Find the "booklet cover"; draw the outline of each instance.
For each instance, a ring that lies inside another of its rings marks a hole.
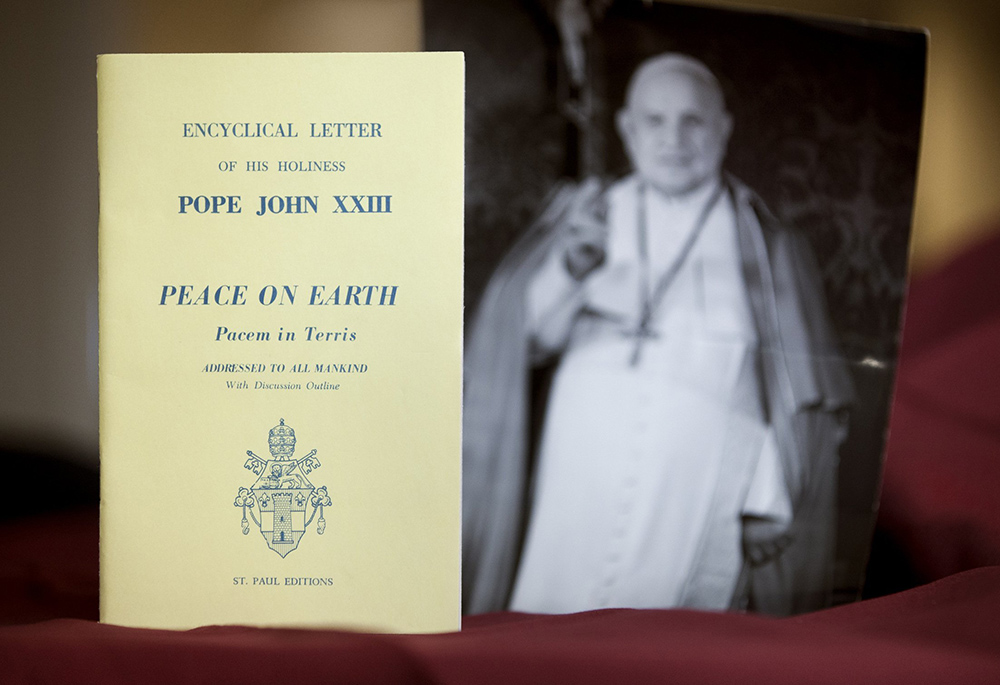
[[[464,61],[459,53],[295,54],[105,55],[98,59],[100,199],[101,620],[129,626],[187,628],[210,624],[335,627],[412,633],[459,629],[460,591]]]
[[[921,124],[927,39],[924,32],[772,12],[751,12],[638,0],[424,1],[427,47],[466,51],[469,75],[466,303],[470,315],[465,359],[464,608],[471,613],[506,608],[535,612],[564,612],[623,606],[754,610],[782,616],[849,601],[859,595],[877,507],[879,478],[896,363]]]

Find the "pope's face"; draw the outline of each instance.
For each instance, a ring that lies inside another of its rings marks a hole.
[[[617,125],[633,167],[643,180],[667,195],[680,195],[693,190],[719,174],[732,126],[731,118],[724,108],[721,95],[698,77],[680,70],[652,74],[637,85],[625,107],[618,114]]]

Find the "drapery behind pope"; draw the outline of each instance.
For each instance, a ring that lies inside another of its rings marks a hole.
[[[542,215],[501,264],[487,288],[471,326],[467,348],[464,429],[464,600],[467,613],[506,609],[555,613],[614,607],[736,608],[788,614],[826,606],[832,589],[838,450],[844,438],[852,385],[829,326],[817,269],[804,237],[779,225],[756,194],[721,168],[732,125],[717,78],[703,63],[677,53],[647,59],[634,73],[616,123],[634,172],[606,187],[594,180],[556,192]],[[557,359],[539,444],[529,473],[529,384],[532,365]]]

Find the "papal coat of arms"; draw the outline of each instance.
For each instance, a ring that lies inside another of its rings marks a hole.
[[[271,459],[264,459],[247,449],[248,458],[243,466],[259,477],[250,488],[240,487],[234,504],[243,510],[242,529],[244,536],[250,532],[248,516],[259,529],[269,547],[283,558],[297,547],[301,538],[318,513],[316,532],[322,536],[326,524],[322,508],[332,505],[326,487],[314,487],[307,475],[321,466],[314,449],[300,459],[293,458],[296,440],[294,430],[281,419],[279,424],[270,430],[268,440]]]

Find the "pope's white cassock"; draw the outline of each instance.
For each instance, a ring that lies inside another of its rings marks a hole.
[[[570,612],[610,606],[659,607],[688,604],[689,580],[700,550],[711,542],[717,549],[713,566],[719,591],[709,597],[708,607],[727,609],[742,568],[740,517],[748,515],[789,523],[792,512],[773,437],[765,418],[756,360],[759,344],[740,267],[734,206],[715,183],[678,198],[643,187],[634,175],[608,190],[607,255],[603,266],[578,286],[554,250],[528,287],[528,325],[541,352],[563,352],[548,401],[529,525],[510,608],[530,612]],[[650,312],[644,331],[640,326],[646,307]]]
[[[830,590],[837,452],[845,431],[837,413],[850,402],[850,383],[828,327],[819,279],[800,238],[777,226],[753,192],[729,177],[677,199],[646,187],[633,174],[605,191],[608,231],[605,262],[579,284],[567,273],[558,240],[571,202],[557,195],[547,212],[499,268],[470,327],[466,361],[463,579],[467,612],[509,609],[537,612],[569,612],[605,607],[691,607],[723,609],[740,604],[751,591],[742,545],[745,520],[766,520],[794,535],[794,544],[756,580],[761,597],[784,596],[769,610],[786,614],[822,605]],[[528,458],[528,368],[545,355],[559,355],[532,473]]]

